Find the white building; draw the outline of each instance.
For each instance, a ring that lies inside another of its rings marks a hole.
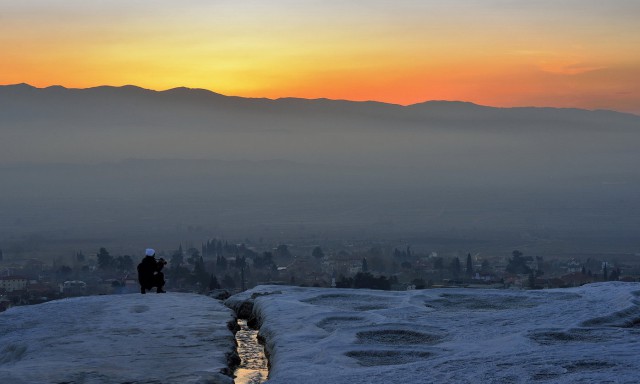
[[[571,259],[567,264],[567,272],[570,273],[574,273],[581,272],[582,268],[582,266],[577,260],[573,259]]]
[[[0,279],[0,290],[3,290],[7,292],[11,292],[19,290],[25,290],[28,283],[28,279],[23,277],[17,276],[2,276]]]

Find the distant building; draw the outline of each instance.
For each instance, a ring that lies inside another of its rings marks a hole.
[[[85,294],[86,290],[86,283],[82,281],[72,280],[74,281],[65,281],[61,286],[61,293],[69,295],[81,295]]]
[[[0,278],[0,290],[7,292],[11,292],[16,291],[25,290],[28,284],[28,279],[24,277],[16,276],[5,276]]]
[[[577,260],[573,259],[571,259],[567,264],[567,273],[571,274],[574,273],[581,272],[582,268],[582,266]]]
[[[560,277],[564,284],[564,287],[576,287],[593,282],[593,277],[587,275],[580,272],[575,272]]]
[[[396,291],[406,291],[415,290],[416,288],[417,287],[413,284],[407,283],[398,283],[396,284],[392,284],[391,286],[391,290]]]
[[[476,282],[483,282],[487,283],[496,282],[500,280],[495,274],[491,273],[486,273],[476,272],[474,276],[471,278]]]
[[[37,282],[35,282],[31,281],[28,285],[28,292],[30,293],[45,294],[54,293],[55,291],[55,286],[48,284]]]

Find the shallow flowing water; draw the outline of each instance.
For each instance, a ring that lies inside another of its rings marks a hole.
[[[247,326],[247,320],[238,319],[238,324],[241,328],[236,334],[236,338],[238,345],[238,352],[241,362],[235,372],[234,384],[257,384],[264,383],[268,377],[268,362],[264,352],[264,348],[257,340],[258,331],[252,329]]]

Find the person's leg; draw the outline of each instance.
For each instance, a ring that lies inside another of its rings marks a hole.
[[[163,286],[165,285],[164,274],[161,272],[160,272],[156,275],[156,279],[157,293],[164,293],[167,292],[163,290]]]
[[[147,292],[145,291],[151,288],[148,288],[148,282],[144,279],[139,279],[140,286],[141,292],[141,294],[145,294]]]

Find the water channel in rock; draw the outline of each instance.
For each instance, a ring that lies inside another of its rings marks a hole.
[[[240,358],[241,362],[234,373],[234,380],[235,384],[257,384],[264,383],[268,378],[268,361],[265,354],[263,345],[258,342],[258,331],[252,329],[247,325],[247,321],[242,319],[238,319],[238,323],[240,330],[236,333],[237,347],[237,351]]]

